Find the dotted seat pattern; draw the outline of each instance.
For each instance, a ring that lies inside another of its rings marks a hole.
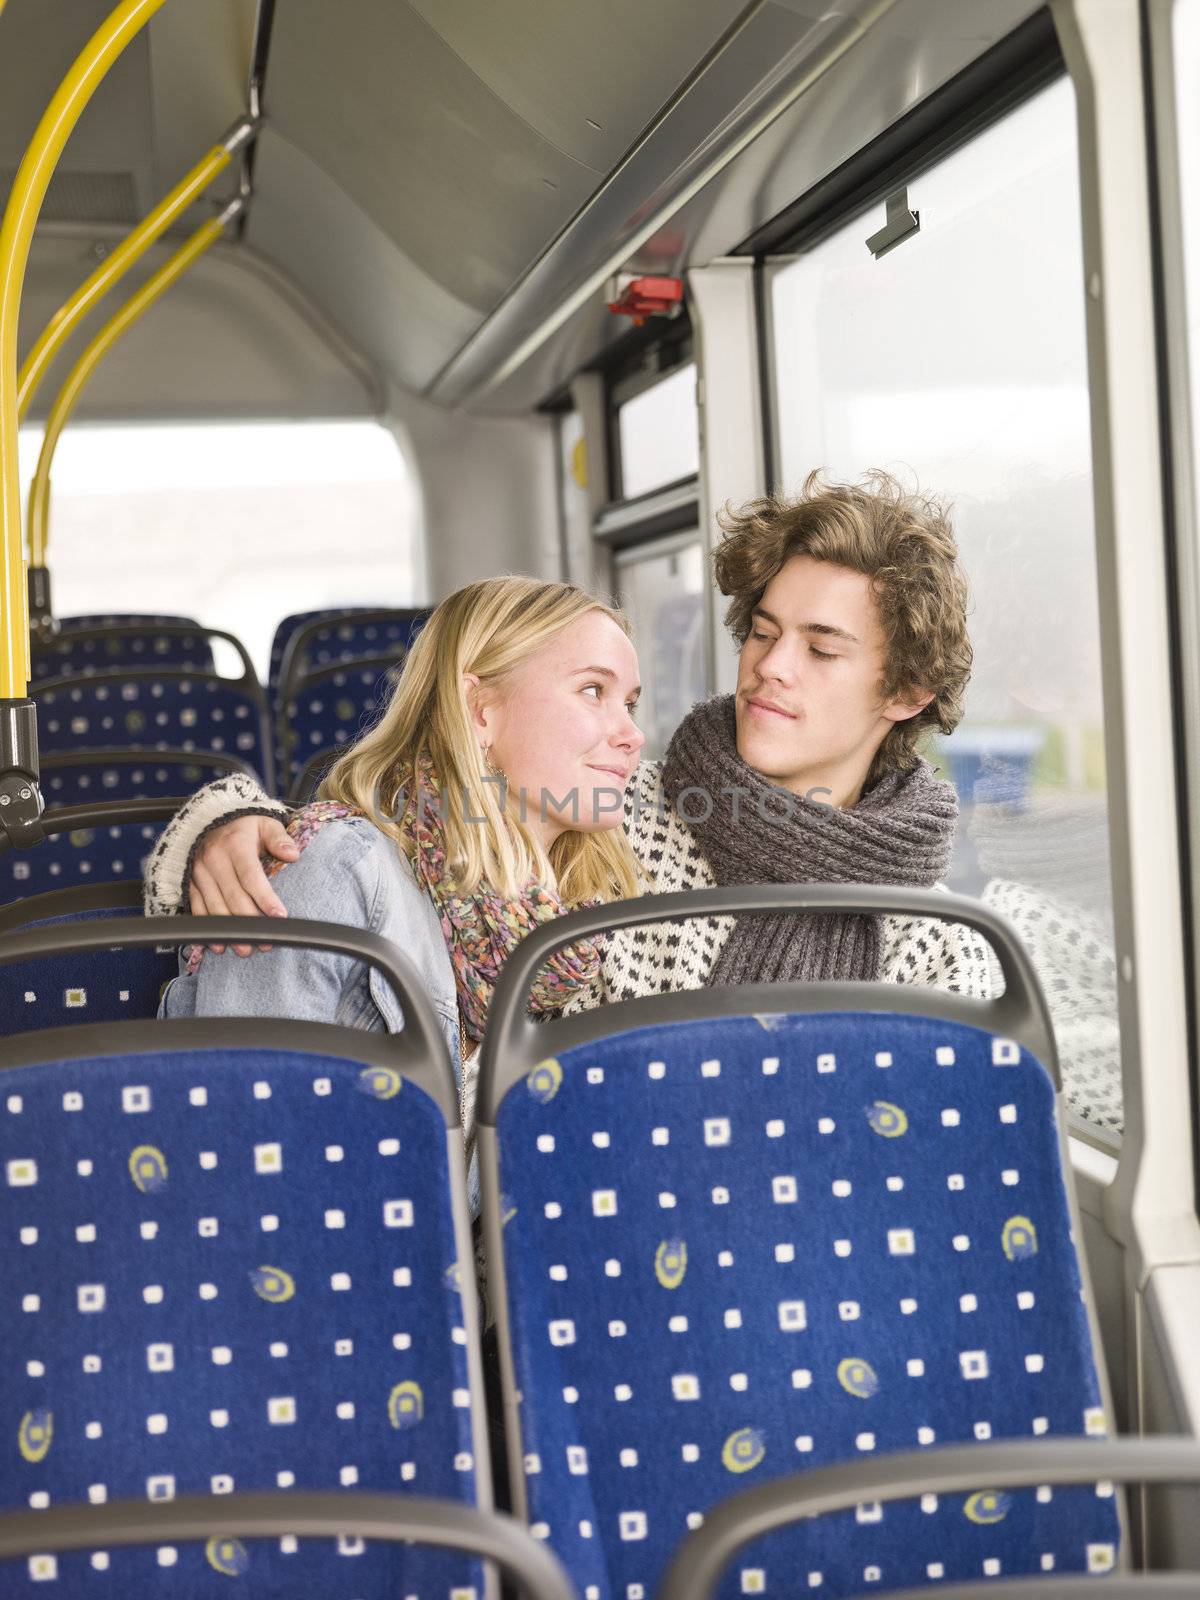
[[[178,974],[178,950],[174,945],[149,949],[119,949],[58,954],[0,968],[0,1037],[63,1026],[156,1017],[162,988]],[[26,928],[51,926],[112,916],[112,911],[92,911],[25,923]]]
[[[43,842],[25,851],[10,851],[0,854],[0,904],[10,904],[31,895],[90,883],[140,879],[146,859],[169,819],[149,822],[125,823],[47,835]]]
[[[364,734],[382,715],[394,686],[393,662],[378,658],[366,663],[345,663],[307,677],[286,707],[285,720],[280,724],[281,746],[279,769],[289,785],[313,756],[324,751],[333,752]]]
[[[544,1063],[507,1093],[497,1121],[506,1207],[505,1264],[531,1521],[566,1563],[586,1600],[651,1600],[673,1548],[729,1494],[802,1469],[935,1444],[1104,1433],[1105,1424],[1061,1171],[1052,1082],[1026,1051],[975,1028],[906,1016],[813,1015],[719,1020],[635,1030]],[[790,1600],[1038,1572],[1110,1571],[1119,1531],[1112,1486],[1000,1493],[981,1481],[977,1490],[812,1520],[743,1550],[719,1589],[722,1597],[759,1593]]]
[[[136,748],[226,753],[240,758],[263,774],[265,742],[262,711],[256,699],[232,681],[209,676],[168,672],[125,675],[118,673],[51,688],[31,686],[37,704],[40,747],[49,751],[91,748]]]
[[[141,878],[147,857],[165,825],[165,821],[113,824],[48,835],[44,842],[27,850],[0,853],[0,905],[31,895],[88,883]],[[119,803],[128,800],[185,796],[214,779],[226,776],[230,768],[198,754],[194,760],[166,761],[148,751],[144,757],[128,759],[127,753],[108,759],[99,751],[94,760],[56,764],[53,754],[42,760],[41,785],[48,813],[66,806]]]
[[[60,677],[89,676],[119,668],[148,669],[167,667],[210,674],[215,666],[209,636],[201,630],[194,635],[155,635],[152,623],[144,635],[132,637],[116,634],[110,637],[74,638],[71,631],[60,632],[50,643],[35,645],[31,653],[31,677],[34,682]]]
[[[323,1600],[482,1600],[477,1565],[462,1555],[348,1540],[237,1540],[221,1533],[220,1496],[238,1491],[355,1488],[476,1500],[466,1350],[451,1214],[445,1124],[431,1099],[391,1071],[332,1056],[279,1051],[196,1050],[39,1064],[6,1072],[0,1108],[7,1354],[0,1380],[6,1431],[2,1499],[9,1508],[209,1494],[216,1496],[208,1541],[169,1547],[40,1555],[6,1565],[4,1595],[270,1596],[321,1595]]]
[[[408,648],[429,614],[428,609],[416,609],[385,622],[355,623],[355,612],[375,612],[378,606],[363,606],[310,611],[288,615],[278,624],[272,641],[268,680],[273,696],[279,692],[281,671],[288,646],[296,634],[318,622],[328,621],[329,626],[318,631],[314,636],[302,664],[306,674],[339,661],[380,655]]]
[[[149,757],[106,759],[103,752],[97,752],[94,760],[57,764],[52,754],[41,766],[41,788],[47,809],[148,798],[171,798],[188,796],[208,783],[229,774],[229,764],[207,759],[209,752],[198,752],[194,759],[167,762]]]
[[[352,617],[355,609],[365,610],[370,608],[365,607],[330,608],[286,615],[279,623],[273,636],[269,661],[268,679],[269,691],[274,705],[278,692],[281,668],[288,644],[297,632],[314,622],[327,618]]]
[[[77,614],[57,619],[61,631],[78,631],[104,627],[144,625],[148,627],[167,626],[201,626],[196,618],[181,615],[136,613],[121,614],[108,613],[104,614]]]

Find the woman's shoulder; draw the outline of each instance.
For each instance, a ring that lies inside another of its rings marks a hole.
[[[396,943],[413,961],[439,1005],[453,1001],[453,979],[438,916],[430,897],[420,886],[399,843],[365,816],[325,817],[303,843],[300,857],[277,873],[274,884],[290,915],[360,925]]]

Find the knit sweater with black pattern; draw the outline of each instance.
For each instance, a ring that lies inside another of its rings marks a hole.
[[[573,1002],[568,1011],[615,1000],[704,987],[733,924],[730,918],[704,918],[678,924],[649,925],[615,933],[607,939],[600,975],[592,991]],[[149,858],[145,878],[145,906],[148,914],[170,915],[185,909],[191,864],[202,839],[216,827],[245,815],[269,815],[286,822],[289,809],[268,797],[251,778],[236,775],[213,782],[190,799],[171,822]],[[882,978],[886,981],[930,986],[977,999],[993,993],[988,949],[981,937],[963,926],[916,918],[888,916],[883,919]],[[688,824],[671,807],[662,791],[660,765],[643,761],[626,796],[625,825],[650,893],[667,893],[713,886],[715,880]]]

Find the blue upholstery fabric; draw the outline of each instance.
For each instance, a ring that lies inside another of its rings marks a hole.
[[[89,883],[141,878],[145,860],[169,819],[154,822],[117,824],[112,826],[47,835],[42,843],[24,851],[7,851],[0,855],[0,904],[9,904],[27,896]]]
[[[273,636],[269,662],[268,683],[273,703],[277,694],[283,658],[289,642],[296,633],[311,623],[326,617],[352,616],[354,611],[369,609],[364,607],[330,608],[286,615],[278,624]]]
[[[63,631],[47,644],[35,644],[31,653],[31,678],[36,682],[62,676],[88,676],[122,667],[141,670],[166,667],[212,673],[214,666],[212,650],[207,634],[179,635],[154,634],[153,624],[148,624],[146,634],[134,637],[115,635],[105,638],[74,638],[71,630]]]
[[[501,1181],[513,1215],[503,1234],[531,1513],[589,1600],[649,1600],[675,1545],[730,1493],[809,1467],[935,1443],[1103,1432],[1105,1427],[1060,1168],[1052,1086],[1040,1063],[1016,1046],[973,1028],[902,1015],[739,1018],[638,1030],[568,1052],[510,1090],[500,1109]],[[875,1508],[806,1523],[747,1549],[724,1580],[723,1597],[759,1592],[792,1600],[1003,1574],[1111,1569],[1118,1529],[1111,1487],[995,1494],[981,1481],[977,1495]]]
[[[312,611],[286,616],[278,625],[273,638],[269,668],[269,682],[273,704],[278,698],[280,675],[288,645],[295,635],[316,622],[329,618],[329,627],[315,634],[306,654],[303,665],[306,674],[339,661],[370,657],[409,647],[430,613],[425,609],[414,609],[408,616],[385,622],[356,623],[354,619],[357,611],[377,611],[379,606],[361,606]]]
[[[44,750],[69,750],[83,747],[167,749],[223,752],[240,757],[262,774],[264,743],[261,711],[253,698],[231,681],[206,676],[140,674],[128,677],[115,675],[85,679],[69,688],[43,689],[34,684],[31,691],[38,705],[39,743]]]
[[[7,1358],[0,1366],[3,1416],[8,1419],[2,1493],[7,1508],[248,1491],[353,1487],[475,1500],[466,1353],[450,1208],[444,1122],[430,1098],[407,1082],[399,1093],[385,1072],[326,1054],[202,1050],[42,1064],[5,1073],[0,1108]],[[208,1544],[37,1557],[8,1565],[4,1595],[322,1596],[322,1600],[470,1600],[483,1594],[475,1566],[465,1557],[397,1546],[365,1548],[353,1542],[223,1539],[218,1498]]]
[[[114,626],[143,625],[150,627],[162,625],[169,626],[200,626],[196,619],[188,616],[169,614],[128,613],[122,614],[107,613],[103,614],[77,614],[57,619],[61,631],[75,631]]]
[[[227,775],[230,768],[207,759],[207,752],[197,753],[193,760],[167,762],[139,755],[136,759],[112,759],[99,752],[95,760],[58,765],[52,753],[42,764],[41,787],[47,809],[146,798],[175,798],[189,795],[207,783]]]
[[[55,1027],[156,1017],[162,989],[178,972],[178,952],[174,946],[151,949],[118,949],[90,952],[70,952],[0,968],[0,1036]],[[44,927],[113,916],[111,911],[97,911],[30,922],[26,927]]]
[[[288,754],[279,762],[285,788],[315,754],[325,750],[333,750],[355,740],[378,720],[388,701],[393,685],[388,666],[374,660],[368,665],[348,664],[307,677],[286,709],[286,722],[280,729]]]

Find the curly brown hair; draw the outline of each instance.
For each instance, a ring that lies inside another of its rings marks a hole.
[[[910,490],[883,470],[873,470],[858,484],[828,483],[817,470],[809,474],[797,498],[765,497],[734,511],[728,504],[718,518],[723,537],[714,554],[714,575],[721,593],[730,598],[725,622],[740,650],[751,630],[752,613],[770,582],[792,556],[803,555],[849,568],[870,578],[884,637],[884,672],[879,689],[883,700],[933,693],[933,700],[915,717],[895,724],[882,742],[868,776],[868,785],[890,770],[909,770],[916,762],[918,741],[930,729],[949,735],[961,719],[972,663],[972,649],[967,629],[968,585],[959,561],[948,505],[936,498]]]

